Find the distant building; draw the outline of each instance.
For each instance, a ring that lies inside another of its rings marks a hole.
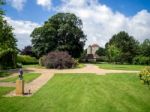
[[[96,52],[99,48],[99,45],[95,44],[91,45],[89,45],[87,49],[86,61],[92,62],[90,61],[96,61],[99,57],[96,53]]]

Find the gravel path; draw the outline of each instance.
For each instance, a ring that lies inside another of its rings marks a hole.
[[[25,84],[25,93],[27,96],[31,96],[32,95],[37,91],[45,84],[47,83],[49,79],[51,79],[54,75],[56,73],[94,73],[98,75],[105,75],[107,73],[138,73],[138,71],[133,71],[117,70],[111,70],[101,69],[96,66],[97,65],[90,64],[86,64],[86,66],[84,68],[72,69],[56,70],[58,69],[47,69],[31,68],[27,68],[27,70],[38,73],[41,73],[41,76],[31,82],[27,84]],[[7,96],[16,96],[15,94],[15,90],[6,95]],[[7,84],[6,83],[4,84],[0,83],[0,87],[1,85],[5,85],[6,84],[6,86],[10,84]],[[27,94],[29,93],[29,90],[31,94]],[[13,84],[12,86],[14,86]]]

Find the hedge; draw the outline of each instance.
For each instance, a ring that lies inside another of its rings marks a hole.
[[[4,50],[0,51],[0,69],[5,69],[16,68],[16,62],[17,52],[15,50],[11,49],[6,49],[8,50]]]
[[[133,60],[133,64],[146,65],[150,65],[150,57],[140,56],[136,56]]]
[[[38,60],[34,57],[32,57],[28,55],[17,55],[17,63],[20,63],[24,65],[34,64],[38,64]]]

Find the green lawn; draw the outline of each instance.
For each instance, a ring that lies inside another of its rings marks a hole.
[[[113,64],[109,64],[105,63],[107,64],[95,64],[100,67],[98,68],[106,69],[119,70],[141,70],[147,66],[141,65],[125,65]]]
[[[6,72],[0,72],[0,77],[5,77],[10,75],[10,73]]]
[[[25,73],[23,76],[24,79],[26,83],[30,82],[36,78],[40,76],[40,73]],[[16,81],[18,78],[18,76],[14,76],[16,77],[5,78],[7,79],[0,80],[0,82],[16,82]]]
[[[78,75],[72,74],[57,74],[43,87],[36,93],[31,97],[7,97],[9,98],[4,97],[0,97],[0,112],[149,112],[150,108],[150,89],[146,86],[140,83],[138,76],[135,74],[112,74],[101,76],[96,75],[92,74],[83,74]],[[1,87],[0,90],[1,92]]]
[[[15,88],[9,87],[0,87],[0,97],[3,95],[4,95],[13,90]],[[0,99],[1,99],[2,98],[0,98]]]

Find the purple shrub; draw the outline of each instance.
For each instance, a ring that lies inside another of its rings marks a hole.
[[[75,66],[75,62],[73,58],[66,52],[58,51],[54,51],[56,52],[51,52],[47,54],[44,60],[43,61],[45,62],[42,62],[45,67],[50,68],[55,68],[60,69],[71,68]]]

